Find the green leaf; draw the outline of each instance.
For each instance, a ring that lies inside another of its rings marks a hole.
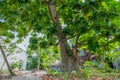
[[[88,49],[91,51],[96,52],[100,47],[99,42],[97,41],[92,40],[91,42],[89,39],[88,44]]]
[[[34,37],[31,37],[29,41],[29,42],[34,44],[38,43],[38,39]]]
[[[45,41],[41,41],[43,42],[40,42],[39,46],[42,48],[46,48],[48,45],[49,44]]]
[[[12,39],[16,37],[15,36],[12,32],[7,32],[2,35],[6,36],[7,36],[7,37]]]

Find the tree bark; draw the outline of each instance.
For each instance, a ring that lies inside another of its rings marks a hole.
[[[75,62],[75,60],[70,58],[68,55],[69,54],[66,47],[67,47],[67,41],[66,37],[62,34],[62,29],[58,16],[56,9],[56,4],[55,0],[52,1],[51,0],[48,4],[48,7],[50,14],[52,20],[55,28],[56,28],[57,32],[57,37],[59,42],[60,50],[62,65],[62,71],[64,72],[68,71],[75,70],[74,68],[76,68],[74,67],[78,65],[74,64]]]
[[[74,59],[73,63],[72,67],[73,65],[73,69],[78,70],[80,65],[79,66],[79,61],[78,57],[79,59],[78,54],[78,50],[77,52],[78,48],[77,50],[78,46],[78,40],[80,36],[80,34],[77,34],[75,44],[75,46],[72,46],[72,50],[74,55],[74,57],[73,61]],[[75,65],[75,66],[74,67],[74,65]]]
[[[4,51],[0,43],[1,54],[2,53],[4,60],[6,64],[11,75],[12,76],[14,76],[15,75],[10,67],[10,66],[7,59]]]

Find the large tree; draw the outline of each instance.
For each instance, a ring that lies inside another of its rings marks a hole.
[[[20,40],[27,36],[29,32],[31,32],[33,36],[42,34],[44,36],[41,38],[37,39],[33,37],[30,40],[31,43],[35,43],[31,45],[34,47],[38,44],[43,47],[43,45],[55,45],[57,41],[58,44],[59,42],[62,65],[62,70],[65,71],[74,70],[78,69],[77,48],[78,48],[85,45],[89,50],[94,52],[99,51],[102,49],[109,48],[105,46],[109,46],[115,42],[119,42],[120,40],[120,14],[120,7],[119,2],[118,2],[114,0],[1,0],[0,3],[0,18],[4,20],[4,24],[6,24],[6,25],[8,29],[6,29],[10,32],[11,36],[13,32],[17,32],[17,36]],[[6,34],[2,35],[6,37]],[[43,41],[37,41],[41,39]],[[72,47],[70,46],[72,43]]]

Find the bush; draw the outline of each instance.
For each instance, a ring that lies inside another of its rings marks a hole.
[[[91,72],[92,74],[92,69],[91,69],[94,65],[92,61],[86,61],[83,65],[83,74],[84,74],[86,78],[90,78]]]
[[[107,72],[111,72],[111,69],[107,63],[104,64],[104,68]]]

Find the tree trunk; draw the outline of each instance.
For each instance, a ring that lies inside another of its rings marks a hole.
[[[2,53],[4,60],[6,64],[11,75],[12,76],[14,76],[14,73],[12,71],[12,69],[11,69],[7,59],[3,49],[0,43],[1,54]]]
[[[79,62],[77,61],[78,59],[75,60],[70,58],[68,55],[69,54],[66,47],[67,47],[67,42],[66,38],[62,33],[62,29],[57,13],[56,8],[56,4],[54,0],[52,2],[51,0],[48,4],[48,6],[51,18],[53,22],[55,29],[56,27],[57,33],[57,37],[59,42],[60,48],[61,57],[62,65],[62,70],[63,72],[68,71],[75,70],[75,68],[79,65],[75,64],[75,63]]]

